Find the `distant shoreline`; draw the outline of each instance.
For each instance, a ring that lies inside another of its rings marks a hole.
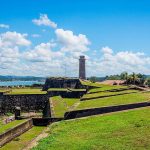
[[[34,84],[43,84],[46,82],[34,81],[23,81],[17,80],[19,81],[0,81],[0,86],[30,86]]]

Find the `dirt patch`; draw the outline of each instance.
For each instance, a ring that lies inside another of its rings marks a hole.
[[[76,110],[74,109],[81,103],[79,102],[76,103],[69,108],[69,112],[70,111]]]

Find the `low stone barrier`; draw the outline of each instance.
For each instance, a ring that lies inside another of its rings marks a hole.
[[[32,118],[33,120],[33,125],[36,126],[46,126],[54,122],[57,122],[62,120],[65,118]]]
[[[79,98],[83,96],[85,93],[86,95],[86,91],[48,91],[48,93],[49,97],[56,96],[61,96],[63,98]]]
[[[71,119],[83,117],[95,115],[107,113],[119,111],[125,110],[138,108],[142,107],[146,107],[150,106],[150,102],[143,102],[141,103],[136,103],[121,105],[116,106],[112,106],[97,108],[88,109],[80,110],[73,111],[67,112],[65,113],[64,117],[67,121],[67,119]]]
[[[28,120],[25,122],[9,130],[4,133],[0,134],[0,147],[2,147],[2,146],[18,136],[25,132],[31,128],[32,128],[33,124],[33,122],[31,118],[30,120]]]

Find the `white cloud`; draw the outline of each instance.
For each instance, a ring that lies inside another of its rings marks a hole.
[[[40,18],[38,19],[33,19],[32,22],[37,25],[40,26],[42,25],[47,26],[54,28],[57,28],[57,24],[49,19],[47,15],[48,14],[40,14]]]
[[[48,62],[52,63],[50,61],[54,58],[56,58],[56,60],[59,56],[59,59],[62,55],[63,57],[63,53],[59,52],[56,52],[52,51],[52,47],[53,48],[57,45],[54,43],[50,43],[50,42],[48,43],[41,43],[41,44],[36,46],[33,50],[30,50],[24,53],[23,55],[26,60],[33,62]]]
[[[73,35],[75,34],[71,31],[69,30],[57,29],[56,28],[55,33],[57,37],[57,41],[62,45],[61,51],[65,52],[69,52],[75,55],[75,56],[79,56],[79,55],[84,53],[85,52],[89,50],[88,46],[90,45],[90,42],[86,36],[86,35],[81,34],[77,35]]]
[[[26,39],[27,35],[28,34],[23,34],[15,32],[9,32],[8,30],[8,32],[0,34],[0,64],[1,68],[9,69],[8,68],[11,70],[13,67],[14,66],[20,61],[20,52],[19,50],[20,46],[28,46],[32,43],[30,41]]]
[[[0,24],[0,28],[4,28],[9,29],[9,25],[4,24]]]
[[[38,34],[32,34],[31,36],[35,38],[37,38],[41,36]]]
[[[27,35],[28,34],[23,34],[15,32],[12,32],[8,31],[8,32],[0,34],[0,47],[16,46],[28,46],[32,43],[30,41],[26,39]]]
[[[135,52],[127,50],[125,51],[121,50],[115,53],[110,47],[106,46],[107,47],[102,47],[101,52],[95,50],[93,51],[89,49],[90,42],[86,35],[80,34],[75,34],[69,30],[59,29],[55,29],[56,39],[48,40],[51,42],[43,43],[39,44],[33,47],[28,47],[32,44],[27,38],[28,35],[15,32],[11,32],[9,31],[5,33],[0,34],[0,71],[4,74],[26,75],[47,76],[62,76],[66,74],[68,76],[78,76],[78,61],[79,55],[85,55],[87,59],[86,64],[87,76],[91,76],[95,75],[98,76],[102,76],[120,73],[124,71],[140,73],[150,74],[150,68],[149,70],[150,62],[150,57],[143,53],[139,52]],[[95,54],[93,55],[89,53]]]
[[[145,54],[140,52],[124,51],[120,51],[116,53],[114,53],[112,49],[108,47],[104,47],[100,50],[102,51],[102,56],[97,59],[88,60],[87,62],[88,66],[87,68],[89,75],[94,75],[103,76],[107,75],[118,74],[124,71],[131,73],[133,72],[140,73],[150,74],[149,66],[150,64],[150,57],[146,56]],[[93,68],[94,66],[94,70]]]
[[[102,47],[102,50],[101,51],[106,54],[112,54],[113,53],[112,49],[107,46],[106,47]]]

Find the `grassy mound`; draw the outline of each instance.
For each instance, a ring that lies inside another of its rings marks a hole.
[[[102,98],[89,100],[85,101],[81,101],[77,108],[76,108],[77,110],[90,108],[94,108],[108,106],[118,105],[127,104],[142,102],[149,101],[150,97],[150,92],[143,93],[139,92],[137,93],[122,95],[120,95],[109,97]]]
[[[114,92],[110,92],[108,91],[104,92],[90,93],[86,94],[81,98],[83,99],[90,98],[94,99],[98,97],[109,96],[113,95],[122,94],[129,93],[138,92],[138,90],[122,90],[124,91]]]
[[[79,101],[79,99],[73,98],[72,99],[68,98],[62,98],[59,96],[55,96],[51,98],[50,99],[53,105],[54,115],[54,117],[59,117],[57,118],[62,117],[64,117],[64,113],[67,111],[69,111],[69,110],[75,103]]]
[[[41,140],[37,147],[33,148],[33,150],[57,150],[55,149],[64,150],[68,149],[71,150],[126,150],[149,150],[150,148],[150,108],[144,108],[143,109],[131,110],[127,112],[123,112],[115,113],[104,115],[91,117],[87,118],[68,121],[64,121],[59,123],[56,123],[51,126],[49,131],[50,133],[48,137]]]
[[[117,90],[122,89],[129,89],[129,87],[125,86],[117,85],[113,86],[115,85],[100,85],[100,87],[98,88],[94,88],[89,91],[89,93],[93,93],[106,91],[111,90],[116,90],[119,89]]]

